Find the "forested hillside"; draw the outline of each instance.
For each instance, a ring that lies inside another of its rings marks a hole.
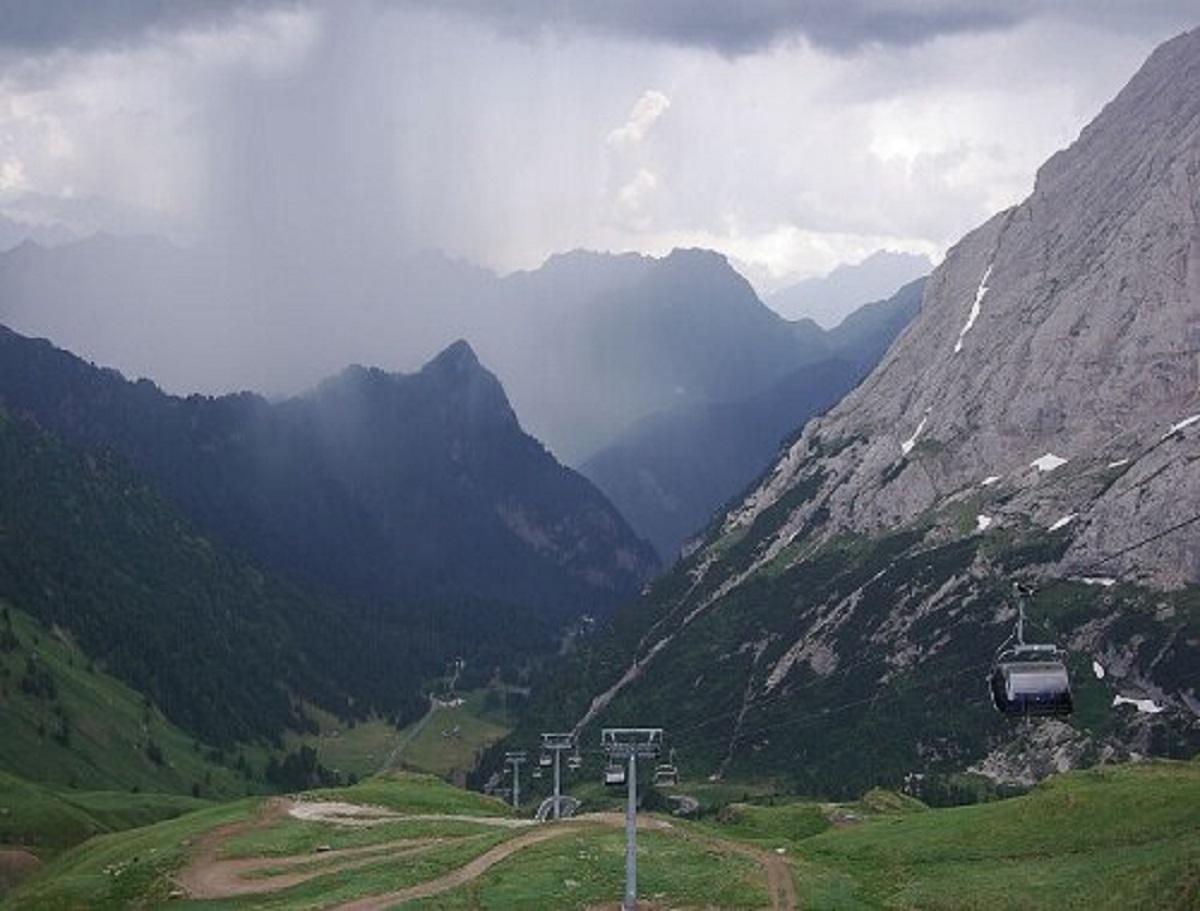
[[[372,691],[393,704],[402,688],[377,686],[367,670],[374,663],[368,640],[340,621],[332,606],[306,597],[263,572],[244,557],[208,539],[116,457],[103,452],[76,452],[45,432],[0,410],[0,595],[70,637],[91,661],[115,674],[162,709],[172,720],[215,745],[278,736],[284,728],[308,727],[301,700],[347,717],[370,709]],[[346,654],[360,654],[360,662],[345,663]]]

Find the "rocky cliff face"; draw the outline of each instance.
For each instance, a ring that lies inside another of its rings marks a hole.
[[[825,536],[847,529],[874,533],[902,524],[956,497],[976,501],[991,530],[1027,522],[1047,528],[1070,515],[1073,540],[1062,567],[1081,571],[1102,559],[1107,573],[1130,573],[1165,586],[1200,581],[1200,550],[1195,529],[1108,560],[1104,558],[1190,517],[1200,502],[1200,473],[1194,469],[1200,430],[1186,422],[1200,414],[1200,32],[1191,32],[1162,47],[1077,141],[1042,167],[1033,196],[964,237],[930,279],[921,314],[869,379],[825,419],[809,427],[771,477],[726,523],[727,531],[747,524],[799,482],[822,474],[822,493],[779,529],[783,541],[821,508],[830,514]],[[821,456],[833,444],[838,454]]]

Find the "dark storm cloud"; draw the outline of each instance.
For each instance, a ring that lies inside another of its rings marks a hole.
[[[848,52],[869,44],[912,46],[940,35],[1002,28],[1019,22],[1032,6],[1019,0],[1003,4],[986,5],[974,0],[746,0],[602,0],[446,0],[437,6],[491,20],[502,28],[519,33],[547,28],[567,31],[581,29],[685,46],[705,47],[733,57],[761,50],[778,42],[802,36],[814,44],[838,52]],[[422,0],[392,0],[410,5],[422,5]]]
[[[243,7],[266,8],[296,4],[283,0],[249,3],[245,0],[0,0],[0,51],[35,53],[62,48],[85,49],[122,44],[153,31],[208,24],[225,18],[231,11]]]
[[[912,46],[945,35],[1001,30],[1034,18],[1052,16],[1116,29],[1136,31],[1189,18],[1194,0],[1014,0],[987,5],[975,0],[673,0],[31,0],[0,0],[0,51],[37,52],[61,47],[86,48],[123,43],[153,31],[216,23],[236,10],[323,6],[330,11],[370,6],[418,8],[430,12],[454,12],[489,22],[501,32],[528,36],[547,30],[565,33],[583,31],[630,39],[709,49],[733,57],[760,51],[782,41],[801,38],[827,50],[845,54],[869,45]]]
[[[452,10],[494,23],[501,31],[530,35],[546,29],[566,33],[582,30],[633,39],[709,49],[731,57],[751,54],[781,42],[802,38],[823,49],[843,54],[873,45],[900,47],[913,46],[942,36],[1003,30],[1033,19],[1056,18],[1123,32],[1156,34],[1162,27],[1195,20],[1194,0],[1014,0],[989,4],[973,0],[715,0],[442,0],[431,6],[443,12]],[[429,0],[383,0],[398,5],[431,7]]]

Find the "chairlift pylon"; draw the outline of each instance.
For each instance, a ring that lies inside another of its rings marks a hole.
[[[993,704],[998,711],[1009,716],[1061,717],[1071,714],[1073,706],[1069,677],[1060,649],[1054,644],[1033,644],[1024,642],[1025,600],[1032,595],[1032,590],[1017,584],[1018,618],[1014,635],[1003,643],[995,658],[989,677],[989,690]],[[1014,645],[1007,644],[1015,637]]]

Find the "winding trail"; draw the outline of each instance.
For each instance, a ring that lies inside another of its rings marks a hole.
[[[460,867],[434,879],[385,894],[369,896],[336,906],[339,911],[378,911],[454,889],[483,876],[490,869],[520,851],[551,840],[599,828],[622,829],[626,818],[621,812],[592,814],[554,823],[533,824],[529,821],[486,817],[412,816],[375,808],[336,803],[294,802],[277,798],[264,803],[253,819],[214,828],[195,843],[191,860],[174,881],[192,899],[216,899],[275,892],[318,877],[352,870],[388,859],[414,856],[455,839],[442,837],[396,839],[363,846],[280,857],[221,859],[220,850],[229,840],[254,830],[271,826],[285,816],[312,821],[336,822],[345,825],[370,825],[393,820],[422,818],[474,822],[526,830],[487,850]],[[706,848],[745,857],[760,865],[766,876],[772,911],[796,911],[797,899],[790,866],[782,856],[747,845],[676,828],[671,822],[651,817],[639,817],[638,830],[673,831],[684,840],[701,842]]]
[[[336,907],[336,911],[381,911],[402,902],[426,897],[452,889],[478,878],[498,863],[523,849],[580,830],[578,826],[555,825],[529,832],[498,845],[454,871],[439,878],[391,893],[357,900]]]

